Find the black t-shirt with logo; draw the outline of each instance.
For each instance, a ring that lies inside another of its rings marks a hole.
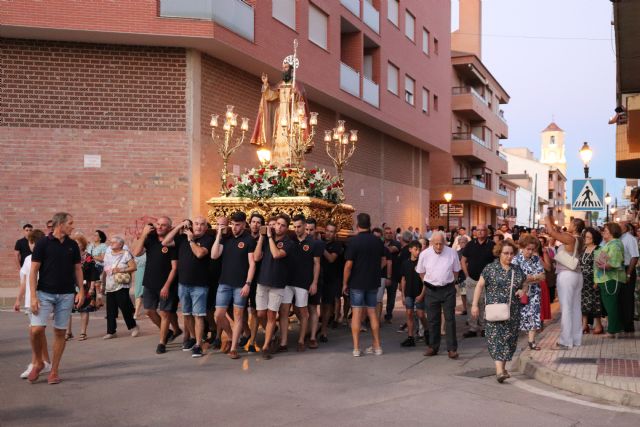
[[[418,259],[414,261],[410,259],[405,259],[402,264],[401,269],[401,277],[405,279],[405,289],[404,293],[406,297],[410,297],[414,298],[420,295],[422,291],[423,286],[423,282],[419,274],[415,270],[417,265]]]
[[[334,241],[325,242],[325,250],[331,254],[339,254],[335,261],[331,264],[323,255],[321,258],[321,267],[324,283],[333,285],[337,284],[341,285],[342,283],[344,263],[344,245],[340,242],[333,240]]]
[[[467,268],[470,278],[478,282],[483,269],[489,264],[494,261],[493,249],[495,245],[494,241],[487,238],[483,244],[479,243],[477,239],[474,239],[466,245],[462,253],[462,254],[467,260]]]
[[[67,236],[61,241],[51,234],[36,242],[32,256],[32,262],[37,262],[41,263],[38,275],[38,281],[37,290],[48,293],[55,294],[73,294],[76,290],[76,283],[75,266],[81,263],[81,254],[77,243]]]
[[[144,246],[147,256],[146,265],[143,280],[143,286],[153,290],[161,290],[167,279],[171,270],[171,260],[177,260],[177,251],[176,247],[171,247],[163,246],[158,238],[157,232],[153,231],[145,238]]]
[[[353,262],[348,284],[351,289],[368,290],[376,290],[380,285],[380,267],[381,261],[385,256],[385,248],[381,240],[369,232],[360,232],[359,234],[349,239],[345,253],[345,260]]]
[[[193,240],[195,245],[206,248],[209,253],[200,259],[194,254],[186,234],[179,234],[174,240],[178,255],[178,280],[180,284],[191,286],[209,286],[209,274],[210,254],[214,241],[214,237],[208,234],[205,234],[197,238],[194,236]]]
[[[232,235],[220,238],[223,246],[222,259],[222,268],[219,283],[235,287],[241,287],[245,284],[249,267],[248,254],[254,252],[256,245],[256,240],[246,231],[236,237]]]
[[[29,245],[28,239],[24,237],[22,238],[17,240],[14,246],[14,250],[19,252],[20,260],[20,266],[22,266],[27,256],[32,255],[32,251]]]
[[[285,251],[286,256],[278,259],[273,258],[269,245],[269,238],[264,238],[262,247],[263,255],[261,269],[258,284],[278,288],[283,288],[290,284],[290,276],[289,272],[290,266],[290,257],[295,248],[295,244],[288,236],[284,236],[281,240],[276,240],[276,246]]]
[[[324,244],[322,241],[313,239],[311,236],[307,236],[302,240],[294,239],[295,248],[291,255],[292,273],[290,283],[293,286],[308,290],[313,282],[314,258],[321,257],[324,250]]]

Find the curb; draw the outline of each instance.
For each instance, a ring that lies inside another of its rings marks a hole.
[[[540,364],[532,360],[526,352],[520,355],[514,364],[520,372],[528,377],[557,388],[581,395],[592,397],[615,404],[620,405],[640,408],[640,394],[612,388],[604,385],[586,381],[559,373]]]

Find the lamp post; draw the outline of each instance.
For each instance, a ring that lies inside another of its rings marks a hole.
[[[218,126],[218,121],[219,115],[213,114],[210,121],[211,133],[211,138],[213,143],[218,145],[218,151],[223,161],[223,167],[221,173],[221,195],[227,195],[230,193],[227,182],[228,170],[228,159],[240,146],[243,143],[245,134],[249,127],[249,119],[244,116],[240,127],[241,135],[233,140],[234,132],[238,124],[238,114],[234,112],[234,105],[227,105],[227,110],[224,116],[224,122],[222,128],[225,136],[217,134]]]
[[[604,199],[606,206],[606,215],[605,222],[609,222],[609,206],[611,202],[611,197],[609,193],[607,192],[605,195]]]
[[[448,192],[447,192],[443,195],[447,205],[447,213],[446,228],[446,232],[449,232],[450,220],[450,203],[453,197],[452,193]]]
[[[589,179],[589,162],[592,160],[593,152],[586,141],[585,141],[579,152],[580,157],[583,162],[584,166],[584,171],[585,179]],[[591,227],[591,211],[587,211],[586,215],[587,223]]]
[[[356,148],[356,143],[358,140],[358,131],[353,129],[347,132],[344,120],[338,120],[336,128],[329,130],[325,130],[324,140],[327,154],[332,160],[336,169],[338,178],[340,185],[341,197],[344,201],[343,172],[344,168],[353,154]]]

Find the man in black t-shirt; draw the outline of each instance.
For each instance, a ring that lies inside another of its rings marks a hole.
[[[237,350],[237,346],[243,326],[244,313],[255,271],[254,253],[256,242],[245,229],[246,223],[246,216],[244,212],[236,211],[231,216],[231,234],[223,234],[223,228],[219,228],[211,254],[212,259],[222,258],[221,273],[217,292],[215,317],[218,328],[226,333],[232,340],[226,342],[222,352],[228,352],[232,359],[240,358]],[[227,317],[227,308],[233,303],[233,317],[234,321],[233,332]]]
[[[326,225],[324,234],[325,240],[325,246],[321,260],[321,268],[322,284],[320,287],[321,298],[322,324],[319,342],[328,342],[328,327],[330,322],[334,319],[334,315],[336,300],[339,301],[340,295],[344,262],[344,245],[335,239],[337,230],[336,224],[330,222]]]
[[[404,260],[400,268],[400,288],[406,311],[406,317],[408,338],[400,344],[404,347],[415,347],[414,328],[414,315],[416,314],[423,326],[426,334],[428,330],[428,326],[426,320],[424,299],[425,295],[423,283],[419,275],[415,270],[421,250],[421,243],[415,240],[405,246],[408,250],[410,254],[410,258]],[[428,342],[428,338],[424,341]]]
[[[247,344],[247,348],[250,353],[255,353],[257,349],[255,345],[255,338],[257,334],[259,323],[265,328],[266,324],[258,322],[255,301],[256,297],[257,279],[260,272],[261,262],[255,262],[255,269],[254,278],[251,283],[249,295],[247,301],[247,305],[248,309],[245,313],[245,317],[248,317],[246,324],[245,322],[244,333],[245,337],[248,337]],[[254,211],[251,215],[249,222],[249,231],[251,236],[254,240],[254,252],[260,233],[260,227],[265,226],[265,218],[260,214]],[[273,227],[275,224],[275,218],[270,226]],[[248,316],[246,315],[248,310]]]
[[[262,350],[262,357],[267,360],[272,358],[270,347],[276,324],[276,318],[280,308],[285,288],[290,279],[289,274],[290,267],[289,262],[289,256],[293,252],[295,243],[286,235],[290,222],[289,216],[285,214],[279,214],[276,218],[274,228],[266,227],[265,234],[261,233],[254,254],[254,259],[262,262],[256,293],[256,306],[259,318],[266,319],[265,341]]]
[[[319,274],[317,282],[317,290],[313,295],[310,291],[308,300],[309,322],[309,348],[314,349],[318,348],[318,345],[316,337],[319,324],[319,307],[321,302],[322,284],[324,283],[321,262],[325,248],[325,244],[319,237],[317,231],[317,221],[313,218],[307,218],[305,221],[305,229],[307,236],[313,240],[315,246],[314,249],[314,253],[317,254],[319,262]]]
[[[382,309],[383,301],[386,289],[391,286],[392,280],[391,282],[392,277],[393,267],[390,249],[388,246],[384,246],[384,252],[385,262],[380,272],[380,283],[377,294],[377,299],[376,312],[379,320],[382,321]],[[383,241],[383,230],[379,228],[374,228],[371,234],[382,241]]]
[[[354,349],[353,356],[358,358],[361,354],[359,343],[359,338],[361,323],[365,310],[369,318],[373,337],[373,345],[365,351],[377,355],[383,354],[380,342],[379,327],[379,317],[376,312],[377,297],[380,280],[380,269],[388,263],[384,253],[385,248],[381,240],[373,235],[370,231],[371,223],[370,216],[364,212],[357,215],[357,235],[349,239],[345,255],[345,261],[343,281],[343,294],[349,289],[352,309],[352,321],[351,326]]]
[[[384,316],[385,323],[391,324],[398,286],[400,279],[400,266],[399,255],[401,248],[401,243],[394,239],[394,233],[391,227],[385,227],[384,232],[384,245],[389,250],[389,254],[391,258],[392,267],[391,276],[391,283],[386,289],[387,298],[386,307],[386,312]],[[416,233],[418,230],[416,227]]]
[[[22,266],[26,257],[32,254],[32,251],[29,244],[29,237],[34,227],[30,224],[25,224],[23,227],[24,237],[16,241],[14,247],[16,259],[16,263],[19,271]]]
[[[203,353],[201,346],[203,340],[204,320],[207,312],[206,308],[207,296],[209,289],[209,256],[214,240],[213,236],[207,233],[207,220],[201,216],[197,216],[192,221],[186,220],[179,224],[165,236],[162,242],[164,246],[176,246],[178,258],[178,295],[182,308],[185,328],[188,336],[183,342],[182,351],[192,351],[192,357],[197,358],[202,357]]]
[[[31,313],[30,318],[33,367],[27,378],[32,383],[36,381],[45,366],[42,357],[44,347],[46,343],[45,329],[50,315],[54,314],[54,340],[52,366],[48,378],[48,384],[58,384],[60,380],[58,373],[60,361],[65,347],[65,334],[73,306],[84,300],[83,274],[81,264],[80,250],[76,242],[70,238],[74,225],[73,217],[69,213],[60,212],[53,216],[53,232],[37,242],[34,247],[29,281],[30,289]],[[77,285],[80,290],[75,294]]]
[[[308,305],[309,295],[315,295],[318,290],[317,286],[320,268],[320,261],[321,247],[318,242],[306,233],[305,215],[300,214],[293,217],[293,224],[296,237],[293,241],[294,249],[289,256],[290,274],[289,279],[285,288],[280,309],[280,341],[279,352],[287,351],[287,334],[289,323],[289,312],[295,296],[295,311],[300,323],[300,327],[297,351],[305,351],[305,338],[308,327],[309,316]],[[317,349],[314,333],[314,344]]]
[[[177,252],[175,247],[164,246],[162,242],[171,228],[172,223],[170,218],[163,216],[157,219],[155,226],[151,224],[145,225],[139,238],[132,246],[132,255],[139,256],[146,252],[147,256],[146,265],[143,280],[143,306],[150,320],[159,328],[160,338],[156,350],[157,354],[166,353],[166,344],[168,340],[182,333],[177,324],[177,318],[174,313],[177,305]],[[169,329],[170,323],[174,324],[175,332]]]

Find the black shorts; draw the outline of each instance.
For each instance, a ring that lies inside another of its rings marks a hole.
[[[211,285],[209,286],[209,290],[207,296],[206,309],[207,313],[208,313],[215,310],[216,297],[217,293],[218,285],[217,282],[215,285]]]
[[[316,293],[313,295],[309,294],[307,304],[310,305],[319,305],[321,302],[321,289],[318,289]]]
[[[146,287],[143,288],[143,306],[145,310],[157,310],[177,313],[179,299],[177,292],[177,285],[170,287],[169,296],[166,300],[160,298],[160,289],[157,290]]]
[[[321,296],[322,304],[327,304],[327,305],[335,303],[335,299],[340,297],[341,291],[341,286],[339,282],[335,282],[333,283],[324,283],[321,288]]]
[[[256,298],[257,282],[253,282],[250,286],[250,290],[247,301],[247,307],[251,308],[256,309]]]

